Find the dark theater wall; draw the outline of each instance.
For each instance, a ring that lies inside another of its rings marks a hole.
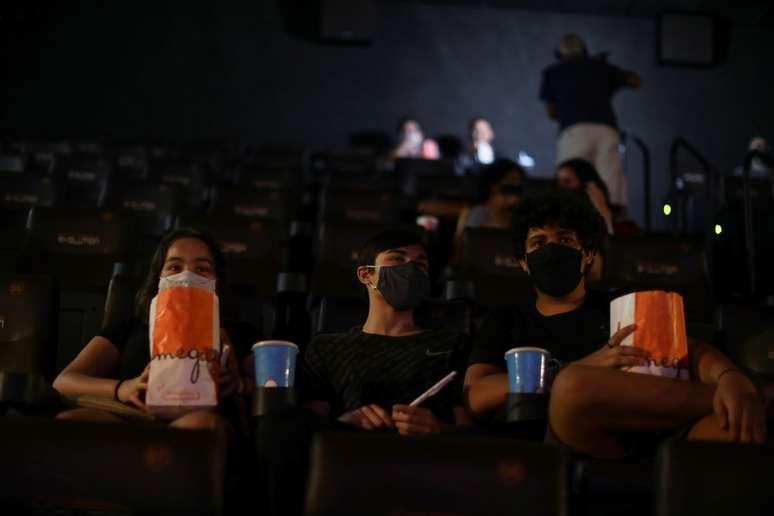
[[[429,134],[454,133],[464,137],[468,118],[479,113],[492,119],[501,149],[511,154],[524,149],[537,159],[537,174],[549,175],[553,160],[556,129],[537,100],[541,69],[552,61],[553,45],[564,32],[572,31],[583,35],[592,51],[611,51],[611,61],[639,72],[645,80],[642,90],[619,93],[614,102],[622,125],[638,133],[649,144],[654,155],[654,199],[660,199],[668,187],[668,147],[676,135],[689,139],[723,172],[735,166],[754,132],[772,136],[774,74],[768,65],[774,45],[774,34],[758,29],[733,26],[726,63],[709,69],[666,68],[655,65],[655,22],[646,19],[573,15],[491,8],[449,7],[382,1],[370,47],[327,46],[286,31],[279,1],[205,5],[195,2],[158,4],[77,2],[60,3],[37,19],[3,34],[7,80],[3,81],[2,129],[46,134],[109,135],[116,138],[209,139],[238,139],[250,142],[293,142],[315,147],[346,147],[349,134],[360,129],[392,131],[398,118],[406,113],[418,117]],[[642,198],[636,159],[630,171],[631,211],[639,218]],[[304,20],[293,17],[292,26]]]

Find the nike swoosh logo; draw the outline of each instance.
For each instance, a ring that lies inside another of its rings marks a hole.
[[[448,355],[452,353],[452,351],[451,350],[447,351],[442,351],[434,352],[428,349],[427,351],[426,349],[426,356],[430,357]]]

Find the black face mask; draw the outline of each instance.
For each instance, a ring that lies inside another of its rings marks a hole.
[[[523,193],[523,186],[514,184],[501,184],[499,188],[500,193],[507,195],[514,195],[521,196]]]
[[[535,287],[541,292],[553,297],[562,297],[572,292],[579,284],[582,278],[580,266],[583,256],[579,250],[559,244],[549,243],[526,255],[526,259],[531,279]]]
[[[379,280],[376,288],[394,309],[400,311],[415,309],[430,294],[430,282],[429,277],[415,262],[411,261],[397,266],[381,266],[379,272]]]

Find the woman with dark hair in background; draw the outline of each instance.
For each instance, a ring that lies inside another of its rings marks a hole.
[[[576,158],[560,163],[557,167],[555,177],[556,187],[585,192],[593,206],[597,209],[604,219],[608,234],[630,234],[637,235],[641,234],[641,230],[634,222],[629,219],[625,208],[611,203],[607,187],[598,172],[590,162],[580,158]]]
[[[613,213],[610,205],[608,189],[597,171],[591,163],[581,158],[574,158],[561,163],[556,167],[555,182],[557,187],[586,193],[590,201],[603,217],[609,234],[613,234]]]
[[[86,395],[118,401],[146,411],[145,394],[148,384],[150,358],[149,321],[150,301],[158,294],[158,279],[187,271],[212,280],[217,280],[216,292],[221,298],[225,276],[225,264],[217,242],[210,236],[200,231],[187,229],[172,232],[163,239],[155,251],[147,277],[136,296],[135,313],[126,320],[109,325],[89,341],[78,355],[55,379],[54,386],[62,395],[69,397]],[[196,410],[170,421],[170,426],[191,429],[206,429],[214,431],[224,453],[234,431],[227,419],[212,411]],[[248,379],[240,378],[236,361],[232,360],[227,367],[221,368],[219,378],[219,395],[221,399],[243,392],[249,392]],[[78,408],[61,413],[58,418],[65,419],[117,422],[122,418],[109,411],[92,408]],[[234,346],[249,345],[257,335],[244,335],[248,338],[235,339]]]

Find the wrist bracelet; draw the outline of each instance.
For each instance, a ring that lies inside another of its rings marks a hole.
[[[119,397],[118,396],[118,392],[121,385],[124,381],[123,378],[116,383],[114,390],[114,398],[116,401],[120,401]]]
[[[735,372],[740,374],[746,378],[748,377],[742,372],[742,371],[735,367],[731,367],[722,371],[718,376],[716,380],[716,383],[720,384],[719,383],[722,377],[726,374],[731,372]]]

